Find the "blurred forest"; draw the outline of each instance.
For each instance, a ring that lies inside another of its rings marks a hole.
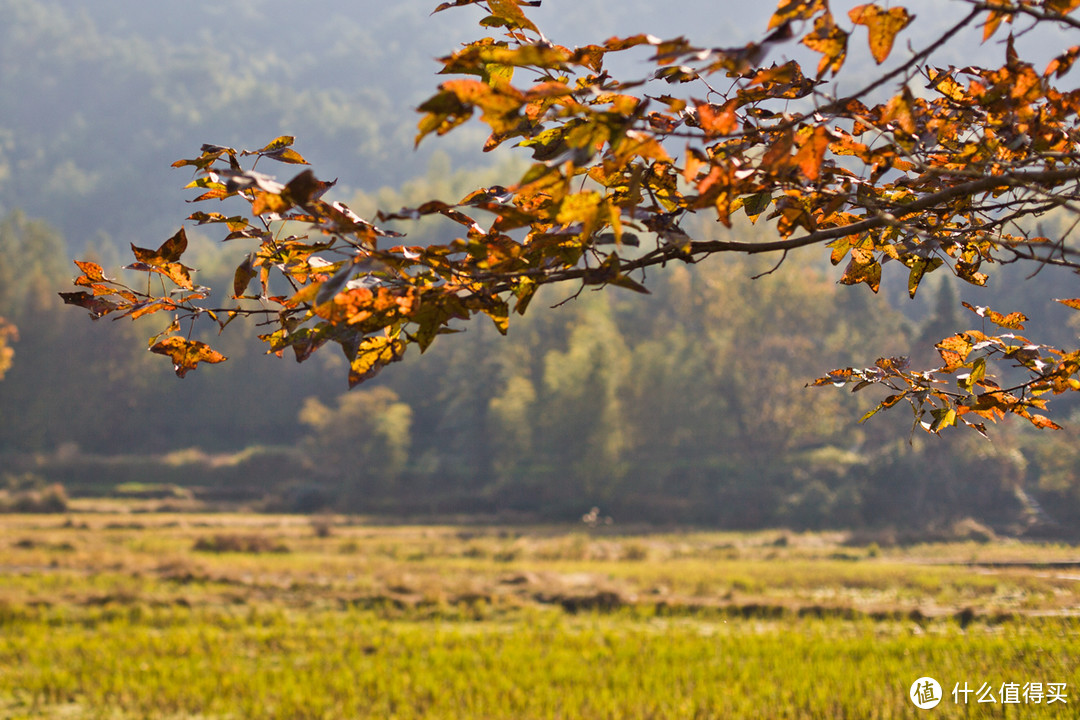
[[[909,302],[903,273],[885,277],[882,294],[836,285],[837,272],[811,251],[791,256],[778,271],[759,278],[776,260],[733,259],[652,273],[647,297],[624,291],[543,293],[505,338],[490,324],[439,340],[423,358],[412,356],[351,393],[344,390],[345,360],[328,354],[302,366],[265,355],[265,347],[234,332],[213,340],[230,361],[177,380],[167,362],[146,352],[140,322],[92,322],[57,298],[75,273],[70,257],[78,253],[117,268],[129,242],[155,248],[191,211],[180,188],[190,177],[167,166],[207,142],[254,147],[287,132],[323,177],[342,177],[334,193],[362,214],[438,196],[452,202],[506,174],[511,156],[475,157],[481,129],[413,152],[413,108],[437,83],[430,60],[474,33],[476,14],[451,12],[429,19],[430,3],[312,2],[300,12],[280,0],[187,3],[162,9],[125,0],[102,0],[84,8],[48,1],[0,0],[0,300],[0,316],[19,327],[13,362],[0,385],[0,485],[8,494],[58,483],[73,495],[160,493],[276,510],[575,519],[594,506],[617,520],[747,527],[944,527],[964,517],[1017,533],[1080,521],[1080,408],[1055,400],[1066,431],[1040,434],[1012,425],[993,428],[994,443],[958,433],[941,438],[912,434],[902,407],[860,425],[857,419],[879,399],[804,386],[829,368],[872,363],[878,354],[911,354],[925,367],[936,363],[933,341],[978,324],[959,299],[1027,313],[1044,321],[1035,331],[1048,341],[1073,342],[1078,329],[1050,298],[1075,296],[1075,277],[1047,269],[1032,283],[1007,267],[986,291],[932,283]],[[631,0],[621,4],[577,3],[542,19],[560,42],[586,42],[585,21],[609,35],[644,30],[660,35],[686,32],[659,4]],[[192,231],[191,261],[202,284],[227,289],[243,247],[222,249],[216,239]],[[762,27],[772,7],[738,7],[713,34],[734,45]],[[411,243],[433,240],[440,227],[409,228]],[[688,12],[707,13],[708,2],[690,2]]]

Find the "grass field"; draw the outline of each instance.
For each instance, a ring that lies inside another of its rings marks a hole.
[[[379,527],[332,518],[207,514],[74,513],[69,516],[0,516],[0,718],[695,718],[1080,717],[1080,565],[1080,548],[1006,541],[877,547],[852,544],[843,533],[636,533],[624,528]],[[933,710],[919,711],[907,697],[911,682],[925,675],[939,680],[945,699]],[[996,702],[957,702],[951,692],[957,683],[979,692],[985,682]]]

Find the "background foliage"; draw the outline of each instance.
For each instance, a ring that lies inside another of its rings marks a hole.
[[[471,33],[476,17],[455,11],[426,22],[420,4],[326,3],[298,20],[295,37],[334,26],[334,43],[268,44],[283,3],[254,2],[172,9],[166,20],[119,1],[77,11],[58,3],[0,0],[7,22],[0,30],[0,205],[0,315],[19,328],[12,364],[0,389],[0,450],[6,467],[86,493],[102,493],[126,481],[173,483],[212,498],[259,498],[278,507],[419,513],[517,512],[572,519],[595,504],[618,517],[733,525],[935,524],[968,515],[1021,528],[1043,503],[1061,522],[1080,515],[1080,501],[1068,434],[1035,437],[1007,429],[990,445],[969,439],[913,440],[893,418],[856,426],[862,397],[803,389],[821,369],[865,362],[864,348],[901,351],[955,330],[954,291],[931,283],[917,301],[907,302],[906,278],[885,274],[882,296],[836,286],[837,272],[813,261],[751,282],[769,266],[746,260],[708,263],[649,276],[650,298],[620,291],[592,294],[521,320],[504,339],[488,324],[438,342],[420,364],[411,357],[373,385],[340,395],[341,356],[318,357],[319,373],[265,357],[260,342],[205,336],[230,362],[175,384],[169,368],[144,350],[141,321],[88,323],[52,295],[75,272],[66,259],[76,250],[115,267],[127,242],[155,248],[185,213],[176,189],[188,179],[165,167],[203,139],[249,147],[286,130],[303,136],[303,154],[326,174],[363,185],[334,188],[358,213],[438,196],[454,202],[469,188],[489,184],[496,175],[461,158],[484,134],[466,127],[434,154],[409,152],[415,129],[399,119],[431,92],[434,55]],[[1066,343],[1076,336],[1065,308],[1047,312],[1048,297],[1071,297],[1070,276],[1047,271],[1038,283],[1012,283],[1007,271],[990,291],[966,290],[963,299],[987,305],[989,291],[1009,307],[1047,318],[1042,337]],[[200,283],[229,288],[239,259],[193,231],[186,261],[198,268]],[[620,26],[625,11],[589,9],[590,22],[611,24],[611,34],[673,22],[649,3],[632,3],[634,29]],[[729,44],[763,25],[771,9],[736,9],[722,35]],[[576,10],[543,18],[574,41]],[[410,229],[409,242],[445,241],[435,228]],[[538,307],[560,303],[567,293],[547,292],[535,298]],[[223,32],[238,22],[252,31],[222,42]],[[711,226],[699,228],[701,238],[727,238]],[[738,225],[731,232],[746,240],[754,230]]]

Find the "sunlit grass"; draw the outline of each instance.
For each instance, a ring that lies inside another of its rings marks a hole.
[[[568,616],[548,611],[495,621],[387,620],[363,611],[307,611],[250,607],[209,613],[179,608],[87,616],[82,623],[49,618],[20,624],[20,633],[6,633],[0,641],[0,663],[12,669],[0,683],[0,695],[11,714],[47,715],[54,710],[89,717],[106,716],[104,708],[122,708],[124,717],[159,717],[199,713],[208,717],[551,718],[895,717],[910,714],[906,689],[915,678],[928,673],[950,688],[954,682],[1070,681],[1080,668],[1080,626],[1073,620],[1041,620],[998,627],[945,624],[928,632],[915,623],[825,620],[713,620],[643,619],[627,614]],[[1050,707],[1030,707],[1023,717],[1073,717]],[[963,716],[962,708],[946,703],[940,716]]]
[[[920,675],[934,675],[949,692],[955,682],[1068,682],[1077,676],[1080,648],[1080,583],[1077,571],[1031,564],[1075,560],[1080,553],[1066,545],[952,543],[889,548],[849,545],[843,533],[639,533],[548,528],[375,527],[339,518],[321,531],[310,519],[274,516],[77,514],[69,518],[0,516],[0,717],[409,718],[553,718],[892,717],[913,715],[906,688]],[[1078,696],[1067,705],[1024,707],[1023,717],[1077,717]],[[935,712],[940,717],[965,716],[949,697]],[[1019,562],[1028,564],[988,567],[972,563]]]

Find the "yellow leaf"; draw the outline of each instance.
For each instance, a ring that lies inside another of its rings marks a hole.
[[[781,0],[768,25],[768,30],[771,30],[793,20],[804,20],[808,19],[822,10],[827,10],[827,0]]]
[[[540,32],[537,28],[524,14],[515,0],[488,0],[488,4],[494,16],[498,17],[508,22],[514,27],[533,30],[535,32]]]
[[[266,154],[285,149],[292,145],[296,138],[292,136],[280,136],[256,152],[259,154]]]
[[[831,14],[827,13],[815,19],[814,31],[803,38],[802,43],[811,49],[823,55],[819,63],[816,74],[819,79],[829,71],[835,75],[839,72],[846,58],[848,33],[837,27]]]
[[[849,11],[849,17],[855,24],[867,26],[869,33],[869,46],[873,57],[878,64],[883,63],[891,52],[896,35],[908,25],[914,17],[904,7],[894,7],[886,10],[873,3],[858,6]]]
[[[399,360],[403,357],[406,345],[401,339],[379,336],[366,339],[360,343],[356,356],[350,364],[349,383],[350,388],[374,376],[386,365]]]
[[[944,72],[931,68],[927,70],[930,81],[927,87],[935,90],[945,96],[955,101],[961,101],[967,98],[967,93],[961,84],[955,80],[950,72]]]
[[[592,191],[584,192],[567,196],[561,204],[557,218],[558,223],[568,225],[576,222],[589,223],[595,219],[602,197],[598,192]]]
[[[935,346],[945,363],[945,370],[950,371],[963,365],[972,349],[973,345],[965,336],[957,334],[945,339],[941,341]]]

